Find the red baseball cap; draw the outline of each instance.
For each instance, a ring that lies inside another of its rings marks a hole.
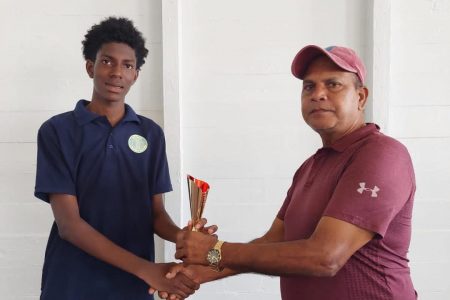
[[[364,85],[366,73],[366,69],[362,61],[358,56],[355,51],[349,48],[338,46],[332,46],[324,48],[314,45],[308,45],[301,49],[294,58],[291,68],[292,74],[296,77],[303,80],[304,77],[310,63],[320,55],[325,55],[341,68],[349,72],[355,73]]]

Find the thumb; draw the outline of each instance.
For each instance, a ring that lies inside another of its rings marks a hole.
[[[182,264],[178,264],[174,266],[170,268],[170,270],[166,275],[165,277],[168,279],[171,279],[175,277],[178,273],[182,271],[183,267],[183,265]]]

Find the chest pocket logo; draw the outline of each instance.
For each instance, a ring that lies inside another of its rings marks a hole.
[[[147,140],[143,137],[137,134],[134,134],[130,136],[128,140],[128,145],[131,150],[136,153],[142,153],[148,148],[148,144]]]

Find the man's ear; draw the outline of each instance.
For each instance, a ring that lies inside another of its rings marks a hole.
[[[86,70],[90,78],[93,78],[94,76],[94,65],[95,63],[91,60],[86,60]]]
[[[367,103],[367,99],[368,99],[369,92],[367,88],[368,87],[363,86],[358,88],[359,101],[358,102],[358,108],[361,112],[362,111],[364,110]]]

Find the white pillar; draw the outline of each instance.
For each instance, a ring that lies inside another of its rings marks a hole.
[[[180,226],[184,226],[182,217],[184,192],[181,188],[183,185],[181,180],[183,163],[182,158],[181,110],[181,87],[180,83],[181,45],[181,5],[179,0],[164,0],[162,3],[162,29],[163,87],[164,129],[166,140],[167,153],[173,189],[173,192],[167,194],[165,198],[165,207],[172,219]],[[164,242],[164,257],[165,261],[174,261],[175,246],[172,243]]]
[[[390,60],[391,54],[391,7],[390,0],[373,0],[373,43],[372,47],[373,63],[372,69],[373,87],[371,92],[373,101],[372,105],[373,121],[380,125],[384,133],[389,133],[389,112],[390,90],[391,68]]]

